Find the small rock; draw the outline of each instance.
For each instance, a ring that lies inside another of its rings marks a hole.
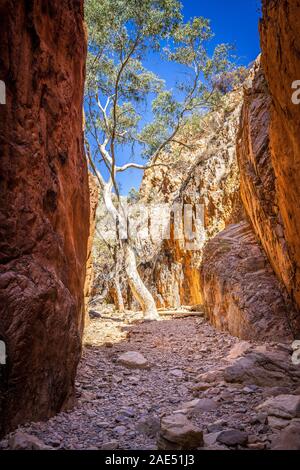
[[[117,359],[117,363],[121,364],[129,368],[145,369],[149,369],[149,364],[145,357],[141,354],[138,352],[133,351],[129,351],[120,355]]]
[[[243,393],[250,394],[255,393],[255,389],[254,391],[253,388],[249,387],[244,387],[242,390]]]
[[[177,389],[178,394],[181,396],[187,395],[189,390],[188,389],[185,385],[179,385]]]
[[[247,447],[248,449],[253,450],[264,450],[266,446],[266,444],[261,442],[256,442],[254,443],[248,444]]]
[[[119,423],[127,424],[130,419],[128,416],[125,416],[122,414],[115,416],[115,420],[118,424]]]
[[[110,423],[106,421],[99,420],[94,424],[100,428],[105,428],[110,426]]]
[[[128,380],[132,385],[138,385],[140,382],[140,377],[134,376],[130,376],[129,375]]]
[[[119,446],[118,441],[114,440],[112,440],[110,441],[104,442],[101,447],[101,450],[115,450],[119,448]]]
[[[223,430],[223,427],[226,426],[227,422],[228,421],[222,420],[218,420],[211,424],[207,425],[207,429],[209,433],[215,433]]]
[[[206,434],[203,435],[204,445],[207,446],[211,446],[216,444],[218,436],[219,436],[220,432],[216,432],[212,433]]]
[[[183,372],[181,369],[173,369],[169,371],[169,374],[175,377],[179,378],[183,378],[184,373]]]
[[[258,413],[258,414],[253,416],[250,420],[250,424],[254,425],[255,424],[265,424],[267,421],[267,417],[268,417],[267,413]]]
[[[160,421],[158,417],[148,417],[139,421],[136,428],[138,432],[142,433],[151,438],[154,438],[157,434],[160,428]]]
[[[286,427],[287,427],[290,422],[290,420],[274,416],[269,416],[267,420],[268,425],[273,429],[278,429],[280,430]]]
[[[183,408],[188,410],[189,411],[200,411],[207,412],[212,411],[217,409],[219,405],[214,399],[206,398],[202,398],[204,399],[195,399],[191,401],[184,403],[183,404]]]
[[[178,404],[180,402],[180,398],[176,397],[170,397],[169,400],[170,403],[174,404]]]
[[[34,436],[20,431],[17,431],[16,433],[12,435],[9,439],[9,448],[13,450],[53,450],[53,448],[52,447],[45,444],[41,440]]]
[[[273,439],[271,447],[274,450],[300,450],[300,420],[292,420],[288,426],[276,437]]]
[[[223,431],[218,435],[217,440],[219,442],[226,445],[231,446],[243,445],[247,444],[248,438],[248,436],[246,432],[241,431],[234,429],[230,430]]]
[[[203,446],[203,431],[196,427],[183,415],[177,414],[178,415],[173,415],[162,418],[160,425],[160,432],[158,442],[158,450],[192,450]]]
[[[210,388],[211,388],[212,385],[208,383],[203,382],[199,382],[197,383],[192,386],[192,390],[195,391],[204,391]]]
[[[133,418],[135,416],[135,412],[133,408],[127,407],[129,408],[125,408],[121,410],[122,414],[125,416],[130,417],[128,418]]]
[[[121,435],[121,436],[126,434],[127,430],[128,429],[124,426],[115,426],[117,427],[113,428],[113,431],[119,435]]]
[[[224,379],[223,378],[224,371],[221,369],[217,370],[214,370],[201,374],[196,379],[202,382],[210,383],[211,384],[215,382],[219,382]]]
[[[250,349],[251,349],[252,345],[249,342],[245,341],[240,341],[240,342],[233,346],[226,358],[226,360],[231,361],[241,356]]]
[[[94,319],[95,318],[101,318],[101,314],[98,312],[94,310],[89,310],[89,314],[90,318]]]

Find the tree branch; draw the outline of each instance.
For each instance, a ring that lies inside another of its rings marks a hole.
[[[116,172],[123,172],[129,169],[134,168],[134,169],[147,170],[153,168],[153,167],[162,166],[170,168],[171,166],[170,164],[160,163],[155,163],[147,165],[142,165],[135,163],[128,163],[120,167],[116,167]]]

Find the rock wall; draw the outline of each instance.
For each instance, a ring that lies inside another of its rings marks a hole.
[[[82,107],[85,70],[86,41],[83,23],[83,0],[44,0],[1,0],[0,5],[0,79],[6,83],[7,104],[0,107],[0,202],[1,206],[0,219],[0,339],[5,341],[7,352],[7,365],[1,366],[0,409],[0,433],[5,432],[22,422],[46,418],[69,404],[72,396],[77,364],[80,356],[83,319],[85,270],[89,229],[89,197],[87,168],[83,148],[82,121]]]
[[[262,248],[258,243],[251,227],[247,221],[231,225],[207,243],[204,252],[201,273],[203,295],[207,315],[209,319],[217,328],[228,331],[232,334],[243,339],[278,341],[282,341],[293,338],[293,330],[292,325],[295,314],[293,307],[285,290],[276,277]]]
[[[263,0],[263,19],[260,25],[262,49],[262,59],[256,61],[251,74],[244,87],[244,100],[237,142],[237,152],[240,174],[241,200],[252,227],[243,222],[222,232],[206,245],[201,271],[204,303],[209,317],[215,325],[245,339],[287,339],[291,336],[298,337],[300,333],[300,317],[299,313],[300,251],[299,245],[300,223],[299,187],[300,173],[300,107],[292,102],[292,83],[300,77],[300,42],[299,38],[300,24],[300,3],[292,0]],[[272,269],[267,264],[267,259],[263,257],[261,246],[266,254]]]
[[[288,279],[293,277],[293,263],[284,234],[283,220],[279,206],[276,178],[271,157],[271,147],[269,131],[270,127],[272,101],[259,59],[255,65],[252,75],[245,86],[244,102],[240,127],[237,143],[237,152],[241,182],[241,196],[246,212],[252,223],[255,232],[269,258],[273,268],[280,278],[287,284]]]
[[[163,156],[164,164],[167,160],[171,167],[156,167],[146,172],[141,186],[142,202],[169,203],[178,202],[191,205],[195,211],[196,204],[204,208],[204,234],[197,242],[197,249],[192,249],[184,235],[179,239],[174,239],[174,234],[171,228],[171,238],[163,241],[160,247],[154,245],[153,252],[141,267],[146,284],[150,286],[159,307],[177,307],[181,305],[194,305],[202,303],[200,269],[204,244],[229,224],[239,220],[241,207],[239,195],[239,180],[235,144],[242,102],[242,90],[238,89],[228,95],[220,109],[211,113],[204,119],[199,121],[199,129],[184,134],[180,139],[187,143],[187,148],[175,148],[168,154]]]
[[[89,172],[88,179],[89,186],[90,206],[90,215],[89,234],[87,248],[86,276],[85,280],[84,291],[84,298],[86,317],[85,315],[85,320],[86,324],[89,320],[89,317],[87,313],[88,309],[88,303],[92,293],[94,277],[93,255],[92,251],[94,239],[95,230],[96,226],[96,213],[98,204],[99,196],[99,189],[96,178]]]
[[[269,234],[262,231],[260,238],[272,264],[278,276],[284,283],[296,303],[300,306],[300,245],[299,241],[300,233],[300,139],[299,135],[300,123],[300,106],[292,103],[293,82],[300,79],[300,2],[293,0],[263,0],[263,19],[260,26],[262,53],[262,63],[271,96],[269,139],[270,157],[275,177],[276,204],[278,208],[280,223],[280,237],[282,241],[280,247],[276,239],[277,235],[270,239]]]

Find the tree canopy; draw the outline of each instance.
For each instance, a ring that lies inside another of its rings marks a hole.
[[[217,45],[211,53],[210,42],[213,36],[209,20],[201,17],[194,18],[187,22],[183,20],[181,4],[176,0],[86,0],[86,18],[88,26],[89,42],[86,89],[86,135],[90,144],[89,151],[94,163],[104,162],[115,185],[115,174],[131,167],[144,169],[148,167],[130,162],[122,166],[118,166],[118,153],[121,145],[132,145],[133,155],[137,153],[153,163],[162,150],[167,150],[175,140],[181,127],[192,113],[212,109],[219,101],[223,93],[229,90],[236,78],[235,72],[236,68],[231,59],[231,46],[224,44]],[[161,61],[174,62],[181,67],[183,79],[178,80],[174,89],[167,89],[164,81],[145,67],[145,61],[152,52],[161,53]],[[145,104],[150,101],[152,106],[152,118],[149,123],[142,119],[145,112]],[[222,77],[227,77],[225,83]]]

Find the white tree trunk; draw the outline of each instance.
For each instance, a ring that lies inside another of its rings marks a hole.
[[[144,315],[144,320],[158,320],[159,316],[157,310],[153,297],[144,284],[138,272],[136,262],[136,255],[128,240],[123,240],[122,243],[124,254],[125,268],[129,285],[133,294],[133,295],[140,305]],[[112,200],[112,183],[105,184],[103,194],[106,208],[113,218],[121,220],[121,217]]]
[[[133,294],[135,298],[139,303],[142,309],[144,316],[144,320],[158,320],[159,316],[157,310],[153,297],[144,284],[138,272],[136,262],[136,257],[133,249],[130,245],[128,241],[124,241],[123,244],[124,249],[125,265],[126,272],[129,284]]]

